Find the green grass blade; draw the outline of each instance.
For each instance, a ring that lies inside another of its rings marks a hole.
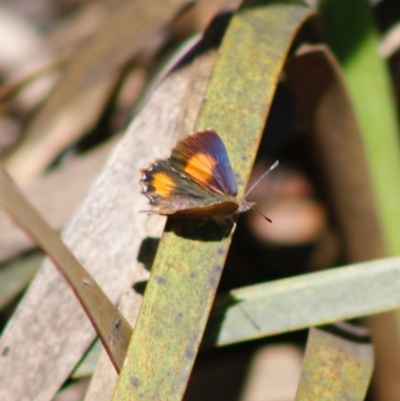
[[[341,65],[362,133],[371,176],[381,220],[382,232],[385,240],[387,251],[390,255],[396,255],[400,253],[399,229],[400,213],[400,146],[394,99],[387,66],[378,53],[378,35],[372,19],[370,5],[364,0],[324,0],[320,3],[329,44],[338,58]]]
[[[230,239],[218,224],[191,225],[187,223],[180,226],[170,221],[160,243],[137,323],[128,351],[125,368],[121,372],[113,400],[156,399],[166,401],[181,400],[194,362],[211,307],[230,243]],[[289,47],[298,28],[310,13],[310,9],[299,3],[283,1],[261,5],[248,1],[234,16],[227,31],[220,49],[220,56],[215,67],[196,126],[197,129],[211,127],[217,130],[225,142],[233,167],[238,177],[239,193],[243,194],[255,156],[278,79]]]
[[[400,307],[400,258],[396,257],[342,267],[237,289],[217,298],[211,314],[209,323],[203,341],[204,346],[224,345],[242,341],[339,321],[389,311]]]
[[[296,401],[312,401],[316,400],[323,401],[335,400],[358,401],[364,401],[372,373],[373,363],[373,349],[371,343],[367,341],[359,341],[361,336],[351,339],[352,331],[330,326],[323,329],[312,329],[309,334],[298,391],[296,397]]]

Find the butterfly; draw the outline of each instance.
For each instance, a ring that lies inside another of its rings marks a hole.
[[[181,216],[195,218],[206,218],[225,219],[237,214],[245,212],[252,208],[255,203],[246,201],[245,197],[241,199],[237,199],[237,184],[224,143],[215,130],[209,129],[197,132],[182,139],[171,152],[171,156],[167,159],[157,160],[145,169],[141,170],[141,191],[149,200],[152,209],[144,212],[170,216]],[[276,166],[276,162],[257,182]],[[252,190],[253,186],[246,195]]]

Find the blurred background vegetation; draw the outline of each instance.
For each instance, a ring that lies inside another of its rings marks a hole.
[[[289,53],[276,84],[276,89],[250,181],[254,181],[278,158],[281,165],[257,187],[252,196],[259,210],[274,221],[270,225],[254,211],[240,217],[218,290],[219,295],[231,290],[340,266],[398,255],[400,248],[399,222],[400,218],[399,92],[400,76],[400,3],[395,0],[312,0],[304,3],[311,10],[310,16],[293,28]],[[167,75],[193,62],[203,34],[207,32],[208,48],[215,48],[240,5],[238,0],[185,2],[176,0],[168,2],[116,0],[4,1],[0,3],[0,156],[6,170],[53,229],[59,232],[80,213],[80,219],[88,211],[79,207],[87,195],[87,210],[103,195],[99,191],[90,198],[94,182],[101,172],[119,168],[117,155],[105,165],[117,145],[149,103]],[[238,341],[224,347],[205,347],[198,354],[184,400],[287,401],[297,399],[339,399],[335,393],[305,391],[304,365],[300,387],[296,399],[308,329],[298,330],[294,326],[278,335],[254,335],[251,341]],[[44,258],[33,242],[5,213],[0,213],[0,331],[13,333],[13,315],[27,288],[41,267]],[[375,371],[370,386],[367,372],[358,393],[349,400],[400,400],[400,342],[396,312],[389,312],[378,316],[354,320],[357,325],[366,325],[372,335],[375,357]],[[43,391],[34,399],[27,389],[23,399],[68,401],[84,399],[100,352],[96,342],[72,376],[65,370],[64,386],[50,384],[51,378],[41,378]],[[141,298],[152,262],[141,246],[137,260],[145,266],[144,273],[126,282]],[[399,303],[375,306],[389,294],[368,292],[361,286],[354,291],[364,292],[371,314],[396,309]],[[320,323],[363,316],[369,313],[333,312],[339,300],[331,299],[332,315]],[[319,50],[324,54],[335,78],[325,76],[324,62],[316,58],[305,64],[299,59]],[[29,345],[31,332],[16,332],[14,337]],[[110,296],[116,303],[121,298],[124,286],[120,284],[119,294]],[[96,392],[92,387],[92,399],[111,399]],[[284,7],[291,1],[263,2]],[[95,254],[100,251],[94,242],[87,252]],[[133,144],[140,150],[141,131],[136,129],[138,141]],[[152,250],[157,244],[157,240],[144,243]],[[4,387],[7,375],[3,369],[0,373]],[[32,332],[40,331],[32,317]],[[343,142],[336,130],[348,135]],[[132,179],[131,185],[138,192],[138,182]],[[278,296],[274,308],[279,313],[280,301]],[[103,192],[115,190],[113,185],[107,185]],[[0,348],[4,359],[8,352],[6,347]],[[17,372],[20,381],[24,381],[24,372]],[[162,145],[167,153],[173,144]],[[153,118],[149,113],[142,125]],[[58,309],[63,314],[62,297]],[[322,375],[329,377],[329,366]],[[25,372],[40,377],[40,372]],[[137,202],[128,198],[126,204]]]

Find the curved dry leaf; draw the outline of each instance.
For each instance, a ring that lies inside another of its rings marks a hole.
[[[19,190],[4,170],[0,166],[0,205],[38,245],[49,257],[67,282],[78,299],[95,329],[116,369],[120,370],[124,361],[126,346],[132,333],[132,328],[105,294],[91,275],[87,273],[71,252]]]
[[[358,125],[340,68],[330,51],[324,45],[318,46],[304,46],[299,49],[294,57],[290,59],[286,66],[287,80],[295,99],[302,122],[310,130],[312,143],[315,149],[315,156],[323,183],[330,196],[332,212],[343,236],[346,260],[352,262],[373,259],[385,256],[385,252],[375,199],[363,144]]]

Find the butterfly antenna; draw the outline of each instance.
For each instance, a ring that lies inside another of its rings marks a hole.
[[[266,216],[258,210],[256,209],[252,206],[251,209],[258,213],[260,215],[266,220],[271,223],[272,223],[272,220]]]
[[[269,168],[269,169],[260,176],[257,180],[249,189],[246,193],[244,197],[245,198],[247,198],[248,194],[255,188],[264,177],[279,165],[279,161],[277,159]],[[268,218],[265,219],[269,220]]]

